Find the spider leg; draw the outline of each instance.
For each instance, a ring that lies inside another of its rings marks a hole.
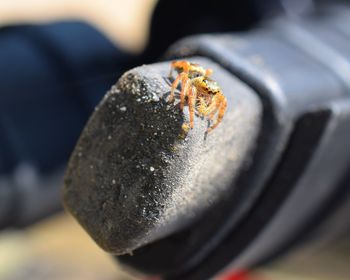
[[[183,72],[179,74],[172,84],[170,96],[169,94],[169,100],[167,100],[171,103],[174,102],[174,95],[176,88],[177,88],[180,81],[183,81],[184,75],[187,75]]]
[[[178,75],[177,77],[172,84],[171,91],[170,95],[169,96],[169,100],[168,100],[171,104],[174,100],[174,94],[175,90],[177,87],[181,79],[181,75]]]
[[[194,125],[195,106],[196,102],[196,98],[197,94],[196,89],[194,86],[190,86],[190,88],[188,96],[189,115],[190,119],[190,128],[193,129]]]
[[[220,104],[218,104],[218,105],[210,114],[208,118],[210,119],[208,120],[214,120],[212,119],[216,116],[215,115],[219,109],[220,108]]]
[[[189,89],[188,89],[190,85],[190,80],[185,73],[181,73],[183,77],[182,78],[182,88],[180,94],[180,108],[182,111],[185,103],[185,98],[187,94],[188,96]]]
[[[208,133],[217,127],[222,120],[227,108],[227,102],[226,97],[221,94],[218,100],[219,102],[218,106],[219,110],[218,117],[215,123],[210,127],[209,127],[207,131]]]
[[[211,76],[211,75],[213,72],[214,71],[210,68],[208,68],[207,70],[206,68],[205,76],[207,77]]]
[[[182,69],[181,73],[182,72],[188,73],[189,72],[190,64],[188,61],[172,61],[171,64],[169,75],[169,77],[171,77],[174,69],[176,68],[181,69]]]

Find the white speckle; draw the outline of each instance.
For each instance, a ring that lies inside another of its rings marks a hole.
[[[152,166],[150,168],[151,173],[152,172],[156,169]]]
[[[107,140],[111,140],[112,138],[112,136],[110,134],[107,138],[109,139]]]
[[[113,186],[114,185],[116,184],[116,180],[114,178],[112,181]]]
[[[90,169],[93,169],[95,167],[92,165],[90,165]]]
[[[156,93],[152,92],[152,97],[150,97],[154,100],[152,101],[159,101],[159,97]]]
[[[120,111],[124,112],[128,110],[127,109],[124,105],[123,107],[120,107]]]
[[[82,156],[82,152],[78,152],[78,157],[81,157]]]

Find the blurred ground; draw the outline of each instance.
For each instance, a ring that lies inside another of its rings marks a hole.
[[[71,217],[65,214],[61,214],[46,221],[44,221],[25,230],[11,231],[2,232],[0,236],[0,279],[5,280],[91,280],[131,280],[132,278],[123,273],[112,258],[101,250],[97,246]]]
[[[330,246],[330,245],[320,247],[312,250],[307,248],[297,250],[278,261],[259,270],[260,274],[266,277],[266,279],[281,280],[346,280],[350,279],[350,237],[343,237]]]
[[[124,280],[130,280],[135,279],[125,273],[110,256],[102,251],[71,217],[65,214],[61,214],[21,231],[11,231],[3,232],[0,236],[0,280],[6,280]],[[317,252],[313,251],[303,250],[292,254],[280,261],[253,272],[254,279],[260,280],[348,280],[350,276],[350,239],[344,238],[331,247],[320,248]]]

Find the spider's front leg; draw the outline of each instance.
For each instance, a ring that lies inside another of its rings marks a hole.
[[[212,119],[216,116],[215,115],[218,111],[220,107],[221,106],[217,106],[210,114],[208,118],[210,120],[214,120]]]
[[[217,97],[215,101],[216,101],[215,103],[217,104],[217,108],[215,111],[219,110],[218,114],[218,117],[215,122],[211,127],[209,127],[207,131],[208,133],[217,127],[222,120],[227,108],[227,100],[225,96],[221,94],[217,96],[214,97]]]

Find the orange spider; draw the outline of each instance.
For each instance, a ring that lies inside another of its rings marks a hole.
[[[219,125],[225,113],[227,106],[227,101],[220,88],[216,82],[208,77],[214,72],[210,69],[205,69],[199,65],[185,61],[172,61],[169,76],[172,76],[172,71],[174,70],[179,74],[172,84],[171,92],[169,98],[169,102],[174,102],[174,92],[181,80],[180,107],[182,111],[187,97],[187,103],[189,108],[190,124],[190,128],[194,128],[194,118],[195,110],[201,116],[209,116],[209,120],[212,120],[218,111],[218,116],[215,123],[208,128],[207,132],[211,131]]]

